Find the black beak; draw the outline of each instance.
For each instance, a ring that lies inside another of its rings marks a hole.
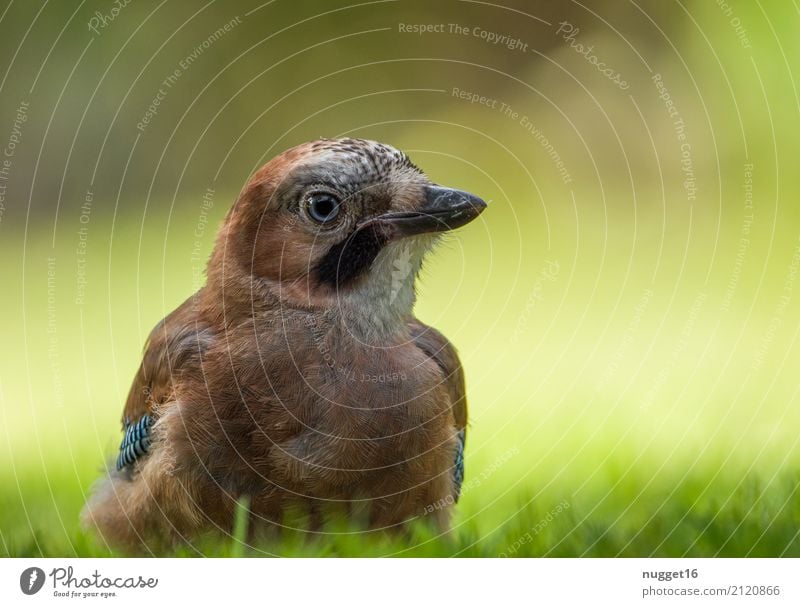
[[[474,195],[463,191],[432,185],[425,187],[425,195],[423,203],[419,210],[411,212],[391,212],[369,219],[367,224],[378,224],[385,229],[390,237],[397,238],[419,234],[448,231],[463,226],[477,217],[487,206],[483,200]]]

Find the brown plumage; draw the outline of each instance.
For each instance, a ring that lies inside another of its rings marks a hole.
[[[472,195],[435,186],[402,153],[386,145],[360,139],[319,140],[293,148],[269,162],[253,176],[226,217],[207,268],[207,284],[156,326],[149,338],[122,416],[128,430],[117,470],[100,481],[83,513],[83,520],[113,546],[140,549],[189,538],[209,529],[230,532],[236,500],[249,496],[251,530],[279,527],[293,508],[305,513],[314,527],[333,514],[353,517],[374,529],[399,527],[425,514],[443,529],[449,522],[448,506],[457,498],[463,471],[463,444],[467,418],[463,371],[454,347],[440,333],[413,318],[414,281],[424,256],[441,232],[467,223],[482,211],[485,203]]]

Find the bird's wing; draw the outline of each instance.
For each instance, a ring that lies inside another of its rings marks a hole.
[[[426,354],[437,363],[444,375],[444,382],[450,397],[457,433],[457,444],[453,469],[456,491],[456,500],[458,499],[464,475],[464,451],[466,435],[466,428],[468,419],[464,372],[455,347],[437,330],[424,324],[417,319],[413,319],[409,324],[411,335],[416,345]]]
[[[169,401],[173,395],[175,378],[189,360],[196,360],[206,338],[204,332],[195,320],[194,310],[190,298],[159,323],[151,332],[145,346],[142,361],[132,383],[124,409],[122,422],[124,435],[120,447],[116,465],[118,470],[130,468],[149,451],[151,439],[151,429],[158,415],[157,406]]]

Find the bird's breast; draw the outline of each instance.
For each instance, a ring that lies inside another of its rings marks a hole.
[[[384,482],[397,487],[419,483],[419,470],[432,470],[451,463],[451,456],[440,456],[451,440],[453,424],[451,405],[439,366],[410,341],[401,339],[380,348],[294,324],[267,339],[238,343],[230,337],[227,351],[219,355],[219,366],[230,365],[233,377],[226,380],[224,372],[217,373],[202,388],[214,396],[212,410],[202,413],[210,429],[201,435],[222,437],[208,457],[210,467],[235,459],[256,476],[253,483],[284,487],[295,493],[322,496],[349,495]],[[233,450],[228,458],[217,454]]]

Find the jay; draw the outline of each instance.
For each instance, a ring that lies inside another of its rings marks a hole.
[[[310,528],[321,528],[331,517],[342,515],[373,529],[401,528],[420,516],[445,530],[463,479],[467,412],[463,371],[456,350],[441,333],[414,318],[415,281],[424,257],[442,234],[476,219],[487,204],[472,194],[435,185],[400,151],[379,142],[356,139],[322,139],[294,147],[268,162],[248,181],[220,228],[207,268],[206,284],[152,329],[123,411],[123,439],[115,465],[96,485],[81,518],[110,545],[134,550],[192,538],[200,533],[231,531],[238,499],[248,498],[251,531],[283,525],[291,510],[303,512]]]

